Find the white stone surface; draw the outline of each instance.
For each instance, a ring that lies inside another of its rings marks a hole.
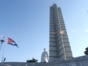
[[[50,52],[51,56],[57,56],[57,52]]]
[[[45,49],[44,47],[44,52],[42,54],[41,58],[41,62],[48,62],[49,58],[48,53]]]
[[[51,47],[52,46],[56,46],[56,43],[52,42],[50,42]]]
[[[56,47],[51,46],[50,49],[54,50],[52,51],[57,51]]]

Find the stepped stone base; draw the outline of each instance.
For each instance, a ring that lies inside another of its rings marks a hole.
[[[53,62],[45,63],[35,63],[37,64],[23,62],[6,62],[0,63],[0,66],[88,66],[88,56],[83,56],[75,58],[74,58],[67,60],[54,60]]]

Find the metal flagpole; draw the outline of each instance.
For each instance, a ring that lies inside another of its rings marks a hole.
[[[0,46],[0,50],[1,52],[1,48],[4,41],[3,39],[0,40],[1,44]],[[3,34],[2,37],[3,38],[4,38]]]
[[[0,50],[1,52],[2,43],[0,46]]]
[[[4,57],[6,49],[7,43],[6,43],[4,48],[4,52],[3,53],[1,62],[3,62]]]
[[[1,52],[2,43],[0,46],[0,50]]]

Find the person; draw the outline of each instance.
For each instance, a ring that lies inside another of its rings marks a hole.
[[[44,47],[44,51],[41,56],[41,62],[44,62],[45,63],[49,61],[48,53]]]

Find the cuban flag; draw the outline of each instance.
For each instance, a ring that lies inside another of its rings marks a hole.
[[[17,46],[18,49],[18,46],[15,41],[8,37],[8,42],[6,43],[14,46]]]

